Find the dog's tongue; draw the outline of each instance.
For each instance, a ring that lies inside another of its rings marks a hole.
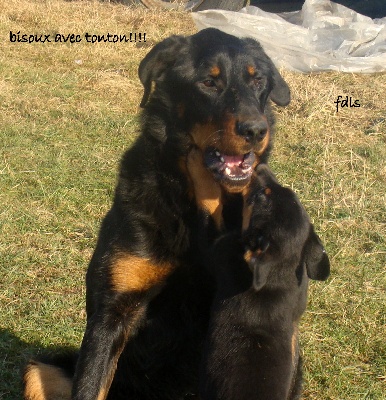
[[[255,161],[255,156],[252,151],[248,153],[240,155],[228,155],[220,153],[220,151],[214,148],[208,148],[205,153],[205,165],[216,174],[218,174],[221,178],[225,177],[234,181],[244,179],[248,179],[252,173],[253,164]]]
[[[244,156],[231,156],[223,155],[224,163],[227,167],[231,168],[235,166],[238,166],[243,162]]]

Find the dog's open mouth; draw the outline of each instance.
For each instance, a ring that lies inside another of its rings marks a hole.
[[[256,160],[255,154],[252,151],[241,155],[228,155],[221,153],[217,148],[209,148],[205,151],[204,160],[206,166],[213,174],[218,181],[226,181],[232,184],[243,184],[251,178],[253,171],[253,166]]]

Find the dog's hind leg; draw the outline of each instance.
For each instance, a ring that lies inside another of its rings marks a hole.
[[[72,381],[61,368],[55,366],[34,361],[30,361],[24,373],[24,400],[71,400],[71,395]]]

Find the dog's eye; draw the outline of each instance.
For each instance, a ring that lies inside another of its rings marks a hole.
[[[216,85],[215,81],[211,79],[206,79],[208,80],[205,80],[201,83],[206,87],[215,87]]]
[[[251,83],[254,88],[258,89],[262,88],[263,84],[263,78],[259,77],[253,77]]]
[[[204,90],[207,93],[218,93],[220,89],[219,89],[218,85],[214,79],[210,79],[210,78],[199,82],[199,86],[201,86],[203,91]]]

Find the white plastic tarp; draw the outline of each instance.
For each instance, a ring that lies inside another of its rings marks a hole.
[[[348,8],[328,0],[306,0],[301,11],[276,14],[263,11],[256,7],[247,7],[238,12],[234,12],[222,10],[210,10],[192,13],[193,18],[199,30],[209,27],[214,27],[233,35],[241,37],[252,37],[258,40],[277,66],[287,69],[302,72],[333,70],[348,72],[370,73],[386,71],[386,17],[373,20]]]

